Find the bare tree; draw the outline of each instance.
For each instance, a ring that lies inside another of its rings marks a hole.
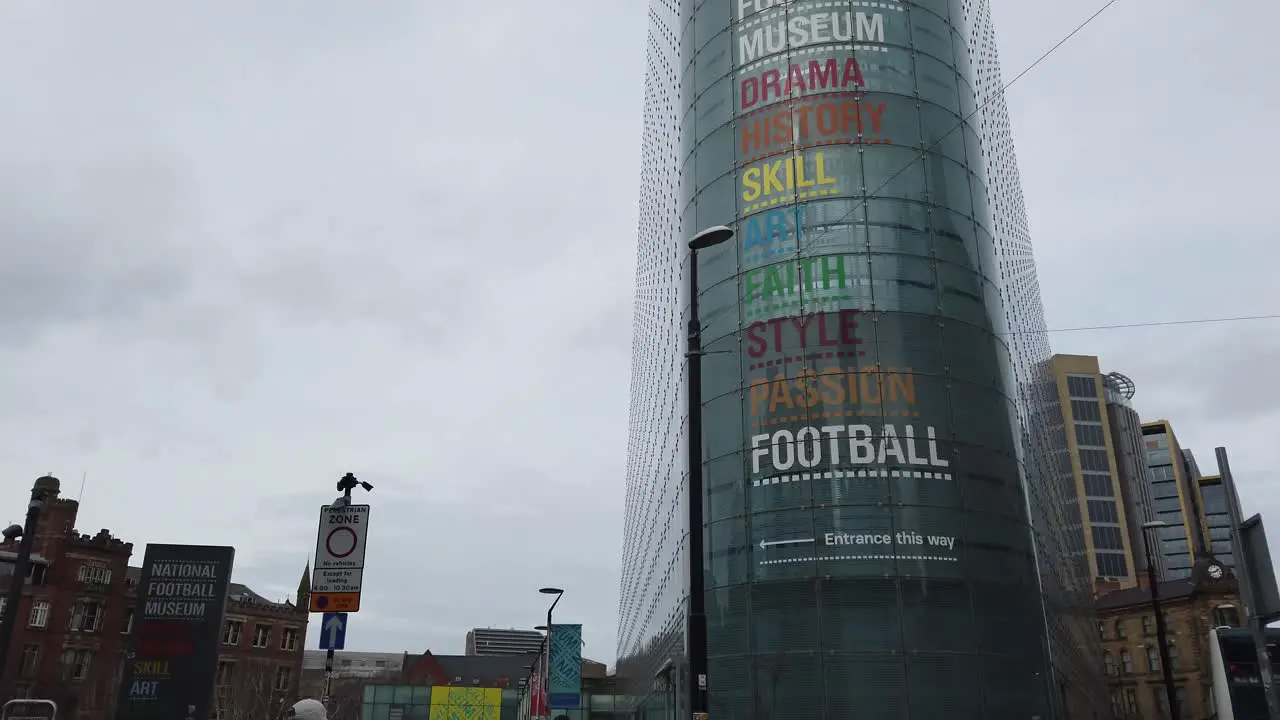
[[[330,688],[329,713],[329,720],[360,720],[363,701],[363,690],[366,683],[377,682],[377,678],[341,678],[333,681]]]
[[[288,691],[277,688],[277,666],[268,661],[254,660],[242,660],[236,662],[233,670],[218,679],[215,695],[216,716],[218,720],[270,720],[280,717],[284,704],[290,697]]]

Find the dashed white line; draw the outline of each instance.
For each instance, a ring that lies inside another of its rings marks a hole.
[[[907,560],[953,562],[958,562],[958,558],[952,557],[920,555],[897,555],[893,554],[881,555],[850,555],[814,556],[768,560],[761,561],[760,564],[765,565],[820,561],[865,560]]]
[[[888,478],[907,479],[932,479],[949,481],[953,479],[951,473],[927,471],[876,469],[866,470],[835,470],[820,472],[807,472],[777,475],[753,480],[752,487],[758,487],[815,480],[866,479]]]

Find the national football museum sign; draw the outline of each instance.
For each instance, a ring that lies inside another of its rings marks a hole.
[[[1045,627],[1015,434],[1009,349],[1004,340],[991,216],[960,4],[949,0],[818,2],[704,0],[685,19],[686,133],[682,233],[722,223],[735,226],[738,240],[700,253],[706,439],[709,659],[712,714],[732,709],[735,697],[752,697],[751,683],[774,686],[778,704],[824,708],[831,715],[890,715],[910,706],[912,717],[1032,717],[1046,712]]]
[[[129,660],[124,668],[116,720],[204,720],[212,715],[211,703],[234,551],[231,546],[147,545],[139,586],[139,595],[130,642]]]

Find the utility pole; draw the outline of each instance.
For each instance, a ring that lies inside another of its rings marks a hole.
[[[1152,609],[1155,617],[1157,640],[1167,701],[1169,707],[1171,720],[1181,720],[1181,714],[1176,691],[1176,686],[1171,665],[1166,625],[1160,601],[1158,588],[1159,580],[1156,573],[1149,532],[1167,526],[1162,520],[1145,523],[1142,529],[1143,542],[1147,565],[1147,571]]]
[[[25,586],[38,525],[42,509],[51,491],[56,492],[60,485],[58,479],[49,474],[38,478],[32,488],[28,508],[23,527],[11,526],[3,530],[4,540],[9,541],[21,537],[17,551],[4,611],[0,620],[0,693],[6,688],[4,680],[7,661]]]

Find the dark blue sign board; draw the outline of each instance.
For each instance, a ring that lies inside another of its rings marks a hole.
[[[343,650],[345,646],[345,637],[348,621],[348,613],[324,613],[322,617],[320,640],[319,648],[323,650]]]
[[[575,709],[580,708],[581,698],[580,694],[576,693],[553,693],[549,695],[549,706],[557,710],[566,709]]]
[[[124,668],[115,720],[204,720],[214,715],[211,705],[234,554],[232,546],[151,545],[146,548],[128,651],[132,653]]]

